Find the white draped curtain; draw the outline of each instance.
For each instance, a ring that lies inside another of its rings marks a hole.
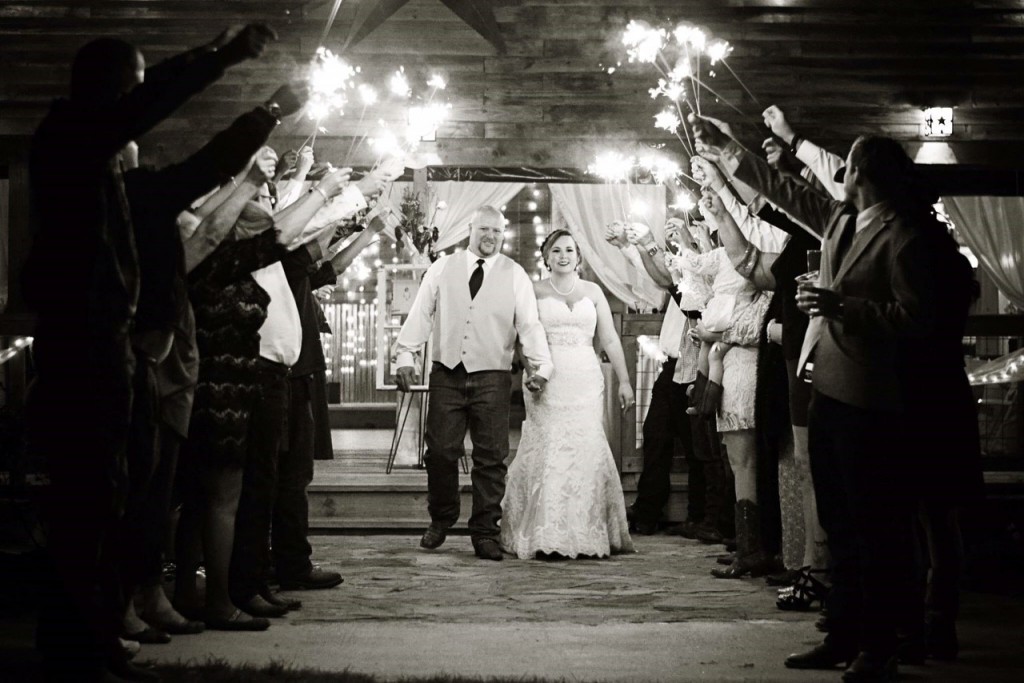
[[[968,196],[943,197],[943,203],[960,236],[977,258],[980,266],[992,279],[998,288],[1009,301],[1019,308],[1024,308],[1024,197]]]
[[[503,182],[440,181],[428,183],[429,192],[422,207],[428,226],[438,228],[439,238],[434,250],[438,251],[451,247],[467,237],[469,233],[469,223],[473,213],[479,206],[490,205],[499,209],[513,198],[525,187],[525,183]],[[385,197],[396,218],[400,218],[403,195],[414,184],[409,182],[394,182]],[[437,210],[437,204],[442,201],[448,206],[443,210]],[[393,237],[393,219],[386,233]]]
[[[624,221],[632,205],[635,219],[637,207],[644,206],[645,213],[643,221],[651,228],[656,240],[664,245],[664,225],[666,217],[666,189],[659,185],[581,184],[549,184],[553,199],[553,224],[556,229],[563,224],[577,240],[584,260],[610,292],[629,307],[661,308],[665,299],[665,291],[654,282],[642,265],[628,259],[622,250],[608,243],[604,238],[607,224],[616,221]]]

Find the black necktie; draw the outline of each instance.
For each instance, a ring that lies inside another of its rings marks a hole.
[[[484,274],[483,264],[485,263],[484,259],[478,259],[476,268],[471,275],[469,282],[469,288],[471,299],[474,299],[479,290],[482,285]]]

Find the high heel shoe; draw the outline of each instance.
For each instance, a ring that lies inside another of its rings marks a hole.
[[[823,607],[829,590],[825,584],[813,576],[814,571],[806,567],[791,587],[780,590],[776,604],[778,609],[786,611],[812,611],[815,603]]]

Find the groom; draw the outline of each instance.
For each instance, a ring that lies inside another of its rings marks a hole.
[[[444,543],[448,529],[456,523],[460,510],[458,463],[464,452],[464,439],[468,427],[473,447],[472,491],[473,507],[469,528],[476,556],[500,562],[502,555],[498,540],[508,449],[511,366],[517,333],[526,359],[534,370],[525,383],[529,391],[542,392],[553,368],[531,281],[522,267],[500,253],[506,221],[502,213],[491,206],[480,206],[471,217],[468,250],[439,258],[425,273],[410,312],[397,338],[397,383],[400,391],[409,391],[415,382],[414,355],[434,332],[424,463],[428,473],[428,510],[432,520],[419,545],[432,550]]]

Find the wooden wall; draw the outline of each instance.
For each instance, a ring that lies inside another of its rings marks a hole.
[[[858,133],[879,131],[919,145],[918,129],[923,105],[956,104],[956,127],[950,146],[960,163],[1017,166],[1024,146],[1024,90],[1019,83],[1024,59],[1024,2],[1002,0],[492,0],[507,51],[499,53],[438,0],[413,0],[353,49],[349,57],[362,65],[367,80],[381,80],[401,63],[413,76],[441,72],[448,78],[453,114],[433,145],[445,164],[550,167],[584,167],[597,149],[636,142],[677,144],[652,126],[652,115],[662,107],[646,95],[656,79],[648,67],[625,66],[610,76],[600,68],[622,59],[617,35],[630,18],[690,20],[733,42],[735,52],[728,62],[758,98],[757,104],[721,69],[711,86],[754,118],[764,104],[779,103],[806,135],[841,152]],[[71,2],[24,0],[0,3],[0,135],[30,134],[50,99],[66,92],[69,60],[80,45],[96,35],[119,35],[137,43],[151,62],[209,40],[228,24],[263,19],[279,30],[282,39],[263,60],[237,67],[142,141],[144,158],[160,161],[181,156],[294,74],[316,48],[330,2],[291,0],[128,0]],[[361,132],[354,110],[345,119],[328,121],[316,147],[322,155],[343,161],[352,135]],[[345,0],[327,46],[340,47],[357,12],[359,0]],[[296,145],[311,131],[311,123],[286,124],[275,134],[274,145]],[[396,118],[397,111],[382,106],[366,112],[366,121]],[[735,119],[736,114],[704,97],[704,112]],[[365,151],[349,161],[365,165],[371,158]]]

